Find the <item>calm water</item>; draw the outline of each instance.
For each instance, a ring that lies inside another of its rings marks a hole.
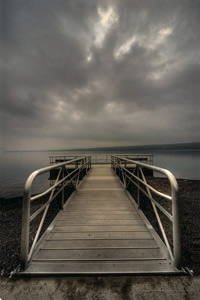
[[[88,154],[92,155],[103,154],[111,154],[111,152],[100,151],[74,152],[69,152],[8,152],[0,153],[0,162],[1,166],[0,173],[1,184],[0,189],[0,197],[8,198],[22,195],[25,181],[29,174],[35,170],[49,165],[49,156],[54,155],[73,155]],[[154,156],[154,165],[168,169],[174,174],[176,178],[195,179],[200,179],[200,151],[196,150],[190,151],[151,151]],[[48,178],[48,174],[39,177],[34,185],[33,192],[39,192],[49,185]],[[112,150],[113,155],[121,152],[116,150],[115,154]],[[150,153],[144,151],[140,151],[140,153]],[[130,152],[122,151],[127,154]]]

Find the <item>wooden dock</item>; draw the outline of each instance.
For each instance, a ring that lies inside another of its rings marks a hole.
[[[64,274],[69,275],[96,274],[167,274],[180,272],[175,269],[169,257],[165,247],[141,211],[137,209],[135,202],[125,190],[119,180],[114,174],[109,165],[92,165],[92,169],[66,203],[64,208],[57,216],[47,230],[42,240],[39,244],[27,269],[20,274],[29,275],[37,275],[46,274],[53,275]]]

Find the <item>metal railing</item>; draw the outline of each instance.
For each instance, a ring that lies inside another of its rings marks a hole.
[[[91,156],[92,165],[93,164],[110,164],[111,160],[111,156],[115,155],[129,159],[137,160],[138,161],[147,163],[151,165],[153,164],[153,155],[151,154],[134,154],[128,153],[130,154],[87,154],[86,156]],[[80,156],[85,156],[84,154],[80,154],[79,156],[75,155],[71,154],[73,155],[57,155],[51,156],[49,157],[50,161],[50,165],[69,160],[74,159]]]
[[[21,252],[21,263],[20,268],[24,271],[27,267],[28,263],[31,259],[34,251],[38,244],[41,231],[43,225],[50,205],[53,200],[57,197],[60,192],[62,192],[62,207],[65,201],[64,196],[64,190],[67,185],[71,183],[73,184],[75,188],[76,188],[80,180],[80,177],[85,171],[86,175],[91,167],[91,159],[90,155],[85,157],[81,157],[43,168],[37,170],[32,173],[28,178],[25,184],[23,199],[22,222]],[[42,174],[52,171],[53,170],[57,170],[58,173],[54,183],[51,187],[45,190],[45,191],[34,196],[32,196],[31,189],[36,177]],[[32,244],[29,251],[30,228],[30,224],[42,211],[43,214]],[[32,202],[45,196],[45,195],[49,195],[48,200],[39,208],[31,215],[31,204]]]
[[[181,238],[179,217],[178,196],[178,185],[176,180],[173,174],[168,170],[151,165],[145,164],[137,161],[124,158],[120,156],[111,156],[111,166],[115,172],[120,174],[125,188],[127,188],[128,184],[131,182],[136,186],[137,190],[137,204],[140,209],[140,190],[150,200],[160,228],[164,242],[169,252],[169,254],[176,268],[180,269],[181,265]],[[170,196],[157,190],[147,183],[145,175],[143,171],[145,169],[149,169],[156,172],[163,174],[167,177],[170,185],[171,191]],[[165,230],[158,212],[158,208],[172,223],[173,237],[173,250],[171,249]],[[171,201],[172,205],[172,215],[159,203],[153,197],[152,193],[157,195],[169,201]]]
[[[110,164],[111,160],[111,155],[107,154],[93,154],[89,156],[91,156],[91,160],[92,164]],[[59,162],[60,162],[72,159],[72,158],[74,159],[78,157],[77,155],[54,155],[49,157],[50,161],[50,165],[55,164]],[[81,154],[81,156],[85,156],[84,154]],[[85,155],[87,156],[89,155]]]
[[[53,155],[55,156],[49,156],[50,165],[52,165],[64,162],[69,161],[76,159],[80,157],[85,157],[85,155]],[[90,156],[88,155],[86,155],[86,156]]]
[[[134,160],[140,162],[141,162],[145,163],[144,162],[148,164],[153,165],[153,156],[155,155],[151,154],[139,154],[136,153],[132,154],[118,154],[114,156],[120,156],[118,157],[125,158],[130,160]],[[113,156],[112,154],[111,157]]]

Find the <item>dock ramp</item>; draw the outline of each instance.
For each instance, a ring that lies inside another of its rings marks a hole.
[[[177,274],[181,272],[175,265],[171,258],[168,250],[142,212],[134,200],[124,187],[119,179],[109,165],[99,165],[93,165],[88,173],[77,187],[70,197],[40,240],[33,251],[31,257],[20,272],[21,275],[29,276],[40,275],[64,275],[117,274]],[[24,257],[22,254],[22,260],[24,263]]]

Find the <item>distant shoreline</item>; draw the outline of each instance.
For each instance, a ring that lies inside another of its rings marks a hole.
[[[1,153],[12,152],[65,152],[65,151],[69,152],[78,151],[76,152],[85,151],[122,151],[129,150],[127,151],[134,150],[153,150],[162,150],[166,151],[173,150],[200,150],[200,142],[192,142],[188,143],[183,143],[163,144],[155,144],[131,146],[130,145],[126,146],[119,146],[97,147],[83,148],[63,149],[55,149],[49,150],[51,149],[41,150],[1,150]]]

